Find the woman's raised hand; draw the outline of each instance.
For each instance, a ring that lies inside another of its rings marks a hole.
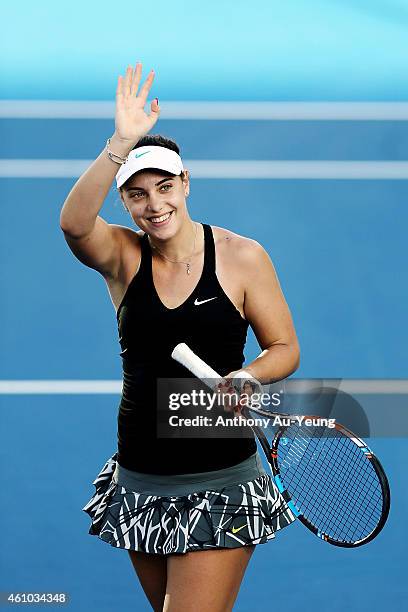
[[[142,64],[137,62],[134,72],[131,66],[128,66],[125,77],[119,76],[116,95],[115,134],[119,140],[136,142],[151,130],[159,117],[159,106],[156,98],[151,103],[151,111],[149,115],[143,110],[154,78],[154,72],[152,69],[138,92],[142,71]]]

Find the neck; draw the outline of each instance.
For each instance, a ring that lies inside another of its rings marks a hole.
[[[188,217],[179,230],[173,237],[165,240],[159,240],[156,238],[152,238],[149,234],[149,241],[152,246],[157,248],[162,255],[173,261],[182,261],[187,260],[193,255],[194,239],[195,241],[195,247],[194,252],[199,250],[200,243],[200,225],[194,222]]]

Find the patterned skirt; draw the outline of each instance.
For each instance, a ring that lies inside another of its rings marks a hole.
[[[114,547],[163,555],[218,548],[233,548],[255,544],[262,544],[275,537],[275,532],[292,523],[296,518],[287,505],[272,479],[261,467],[257,477],[247,480],[248,469],[241,470],[242,480],[237,482],[237,466],[223,470],[224,478],[213,478],[218,472],[207,472],[212,478],[194,480],[195,475],[180,475],[193,478],[184,494],[169,495],[173,476],[161,477],[169,490],[163,495],[163,486],[156,486],[158,476],[131,472],[118,465],[116,452],[106,462],[93,483],[96,490],[89,502],[81,509],[93,519],[88,534],[95,535]],[[129,486],[129,475],[138,477],[138,486]],[[261,466],[260,457],[256,455],[257,466]],[[148,480],[141,484],[140,477]]]

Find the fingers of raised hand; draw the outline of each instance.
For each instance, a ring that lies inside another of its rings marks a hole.
[[[122,96],[123,94],[123,77],[120,75],[119,75],[117,84],[116,97]]]
[[[144,104],[146,103],[147,97],[149,92],[155,75],[153,70],[151,70],[147,78],[141,88],[138,97],[140,97]]]
[[[130,77],[131,67],[128,67],[124,78],[122,75],[119,75],[118,80],[117,90],[116,93],[117,97],[121,97],[124,98],[128,96],[130,89]]]
[[[128,66],[125,77],[119,76],[118,81],[117,89],[116,93],[117,97],[127,98],[136,96],[142,102],[143,106],[146,104],[147,97],[154,79],[154,70],[151,70],[148,76],[140,90],[137,96],[137,92],[141,78],[142,70],[142,65],[139,61],[136,65],[134,73],[131,66]]]
[[[125,78],[121,75],[118,77],[117,94],[124,97],[135,96],[140,82],[142,71],[142,66],[141,62],[137,62],[134,72],[131,65],[128,66],[126,71]]]
[[[137,62],[136,65],[134,73],[132,77],[130,89],[130,95],[134,96],[135,95],[137,94],[142,72],[142,66],[141,62]]]
[[[125,77],[124,82],[124,87],[123,92],[124,96],[126,96],[130,95],[132,79],[133,74],[133,70],[131,66],[128,66],[127,68]]]

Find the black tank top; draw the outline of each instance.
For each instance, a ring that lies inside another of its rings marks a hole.
[[[256,451],[256,443],[253,437],[214,439],[164,439],[157,436],[156,386],[158,378],[187,378],[193,376],[184,367],[171,358],[171,353],[176,344],[184,342],[216,371],[223,376],[242,367],[244,360],[243,350],[249,325],[223,290],[216,275],[215,245],[211,226],[203,223],[204,237],[204,264],[199,282],[186,300],[177,308],[167,308],[159,298],[154,285],[152,273],[152,255],[148,235],[144,234],[141,241],[141,260],[139,269],[131,281],[117,311],[117,319],[123,369],[123,386],[118,415],[118,463],[126,469],[153,474],[177,474],[201,472],[220,469],[240,463]]]

